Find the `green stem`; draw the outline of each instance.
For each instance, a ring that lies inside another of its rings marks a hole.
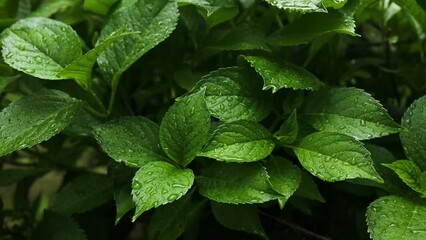
[[[84,106],[85,110],[95,116],[100,118],[104,118],[108,117],[108,114],[106,113],[102,113],[96,110],[90,106],[89,105],[85,105],[87,106]]]
[[[278,25],[279,29],[285,28],[284,27],[284,26],[280,17],[277,11],[273,9],[272,11],[273,11],[275,19]]]
[[[94,93],[93,89],[90,88],[89,91],[91,95],[97,104],[102,110],[103,112],[107,112],[107,109],[106,108],[95,92]]]

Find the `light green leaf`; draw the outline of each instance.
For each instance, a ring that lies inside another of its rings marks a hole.
[[[83,174],[85,175],[80,175],[72,180],[59,191],[51,207],[51,209],[64,215],[69,216],[75,213],[82,213],[92,209],[101,205],[108,201],[112,198],[112,182],[109,177],[97,174]]]
[[[12,103],[0,112],[0,157],[14,151],[33,146],[48,139],[62,131],[71,121],[81,106],[81,101],[73,98],[62,92],[55,90],[42,90]]]
[[[216,129],[213,133],[213,135],[204,149],[198,155],[215,159],[220,161],[233,162],[251,162],[263,159],[271,153],[275,145],[271,135],[266,128],[259,124],[259,123],[243,120],[223,124]]]
[[[134,221],[144,212],[150,209],[175,201],[181,197],[190,189],[193,184],[194,179],[194,175],[191,169],[180,169],[168,163],[158,161],[156,162],[150,162],[141,167],[134,176],[132,186],[133,201],[135,202],[136,208],[133,220]]]
[[[238,26],[227,33],[223,38],[218,41],[214,42],[210,47],[217,49],[226,50],[259,50],[270,51],[270,50],[266,43],[266,38],[264,33],[257,27],[253,25],[245,24],[241,24],[243,25]]]
[[[167,161],[167,160],[159,144],[159,128],[157,124],[146,118],[142,117],[122,117],[97,126],[94,130],[94,135],[102,149],[112,158],[118,162],[123,162],[127,165],[133,167],[140,167],[148,162],[155,161]]]
[[[167,155],[173,160],[182,166],[185,166],[191,162],[201,150],[209,138],[210,120],[210,116],[204,99],[205,89],[201,90],[188,96],[184,97],[169,108],[162,121],[160,127],[160,142],[161,146]]]
[[[293,194],[298,188],[302,181],[302,177],[300,169],[288,160],[280,157],[272,157],[266,162],[265,166],[270,178],[271,185],[274,190],[284,196],[283,197],[278,198],[279,203],[281,210],[287,201]]]
[[[299,196],[308,199],[318,201],[322,203],[325,203],[325,199],[324,199],[319,191],[317,186],[313,178],[309,173],[305,171],[301,171],[301,176],[302,178],[300,186],[294,194],[295,196]]]
[[[374,240],[387,240],[400,239],[421,240],[426,239],[426,228],[424,222],[426,218],[426,207],[424,203],[416,202],[397,196],[392,195],[379,198],[369,205],[366,216],[367,216],[368,233],[370,233],[370,237]]]
[[[347,2],[349,0],[322,0],[323,3],[325,7],[332,7],[336,9],[342,8]]]
[[[217,70],[212,72],[201,79],[194,88],[196,90],[206,86],[206,102],[211,114],[222,121],[227,122],[239,120],[250,120],[258,122],[265,118],[269,113],[270,109],[270,105],[268,94],[262,91],[261,79],[253,72],[248,69],[237,67],[230,67]]]
[[[219,24],[227,21],[235,17],[238,13],[238,7],[233,0],[178,0],[179,5],[185,5],[190,4],[196,6],[199,10],[199,11],[206,21],[207,25],[209,29]]]
[[[191,194],[188,194],[178,200],[166,205],[160,207],[156,209],[150,220],[147,231],[147,240],[174,240],[181,236],[185,229],[192,220],[197,217],[199,212],[202,210],[205,205],[205,201],[200,201],[196,202],[191,199]]]
[[[102,15],[106,15],[111,7],[119,0],[101,0],[103,1],[95,0],[84,0],[83,8],[88,11],[89,11]]]
[[[218,202],[236,204],[246,204],[261,203],[276,199],[281,196],[272,189],[269,182],[269,177],[265,168],[260,163],[247,163],[243,164],[235,163],[230,163],[214,162],[211,166],[202,173],[202,175],[197,177],[197,182],[200,194],[210,199]]]
[[[322,2],[322,0],[297,0],[293,1],[283,0],[264,0],[268,3],[278,8],[283,9],[296,11],[307,12],[325,12],[327,11]]]
[[[82,230],[74,220],[68,217],[63,216],[57,213],[49,211],[45,211],[43,219],[34,230],[33,234],[31,239],[36,240],[59,240],[57,239],[66,240],[86,240],[87,238]]]
[[[76,32],[67,24],[52,19],[37,17],[33,17],[20,20],[7,29],[1,34],[2,54],[6,63],[18,70],[39,78],[53,80],[62,79],[56,75],[64,68],[82,55],[82,45]]]
[[[393,121],[381,104],[367,93],[360,89],[352,88],[332,88],[310,93],[306,98],[300,115],[305,120],[317,130],[322,131],[336,132],[348,135],[360,140],[370,139],[380,137],[399,132],[403,129]]]
[[[293,143],[296,140],[298,132],[298,128],[297,115],[296,109],[294,109],[290,116],[287,119],[281,126],[279,130],[274,134],[274,137],[278,139],[280,144],[284,145]]]
[[[268,239],[268,238],[263,228],[258,215],[256,206],[250,205],[234,205],[215,202],[211,201],[211,206],[213,214],[216,220],[225,227],[233,230],[242,231],[253,234],[257,235],[263,239]]]
[[[282,46],[292,46],[306,43],[318,37],[327,33],[338,33],[347,34],[353,36],[358,36],[355,32],[355,23],[353,18],[336,11],[326,13],[313,13],[304,15],[293,22],[287,25],[282,29],[270,36],[269,41],[272,44]]]
[[[368,179],[379,182],[384,182],[373,166],[373,162],[367,149],[365,149],[362,143],[348,136],[342,134],[329,132],[318,132],[307,136],[296,146],[293,148],[302,166],[315,176],[322,180],[331,182],[357,178],[361,178]]]
[[[124,28],[120,28],[105,39],[94,48],[89,51],[82,56],[81,56],[63,69],[57,76],[62,79],[72,78],[81,86],[86,90],[90,89],[91,85],[91,74],[93,66],[100,54],[115,43],[120,39],[128,35],[132,34],[136,34],[138,32],[124,32],[127,30]]]
[[[274,93],[283,88],[301,89],[312,90],[318,90],[325,85],[318,79],[318,78],[308,71],[298,66],[294,65],[290,63],[284,63],[279,61],[279,60],[267,57],[255,56],[243,56],[262,77],[264,82],[263,90],[272,89],[273,94]]]
[[[80,4],[80,0],[44,0],[37,9],[30,14],[30,16],[35,17],[49,17],[54,14],[59,12],[63,12],[68,9],[72,8]]]
[[[162,0],[135,0],[122,5],[110,16],[109,20],[102,30],[98,41],[98,45],[102,42],[116,30],[124,26],[128,28],[132,31],[140,31],[139,35],[129,35],[116,41],[116,43],[101,54],[98,59],[98,63],[103,73],[111,79],[114,88],[118,83],[119,76],[144,54],[151,49],[167,38],[175,28],[178,20],[178,11],[176,1]]]
[[[426,170],[426,105],[426,96],[423,96],[412,103],[403,116],[401,122],[402,126],[408,129],[408,131],[402,131],[400,135],[401,141],[404,148],[405,153],[407,157],[417,163],[422,170]]]
[[[382,164],[385,166],[391,169],[399,176],[401,180],[407,184],[410,188],[419,193],[422,194],[422,197],[426,197],[426,188],[424,188],[425,183],[422,183],[422,172],[418,165],[414,162],[409,160],[399,160],[392,163],[386,164]]]

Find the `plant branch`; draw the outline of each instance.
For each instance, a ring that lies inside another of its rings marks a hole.
[[[283,219],[279,218],[276,217],[262,211],[259,211],[259,213],[263,215],[276,221],[281,224],[289,227],[308,236],[318,239],[323,240],[331,240],[331,238],[319,235],[313,232],[295,224],[291,223],[288,222]]]

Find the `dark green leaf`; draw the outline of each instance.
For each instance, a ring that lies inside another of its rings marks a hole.
[[[426,188],[424,188],[426,184],[422,182],[422,172],[415,162],[408,160],[399,160],[392,163],[386,164],[382,164],[391,169],[400,177],[402,181],[406,183],[410,188],[419,193],[424,197],[426,197]]]
[[[208,28],[211,28],[219,24],[229,20],[236,16],[238,13],[238,8],[233,0],[178,0],[179,3],[183,5],[190,4],[195,6],[199,9],[202,16],[203,16],[207,23]]]
[[[73,219],[66,217],[54,212],[46,211],[44,215],[43,219],[35,229],[31,239],[34,240],[85,240],[87,239],[83,231]]]
[[[313,13],[304,15],[293,22],[287,25],[282,29],[270,36],[269,42],[275,45],[284,46],[289,46],[307,43],[316,38],[327,33],[337,33],[348,34],[352,36],[358,36],[355,32],[355,23],[353,18],[336,11],[328,13]]]
[[[199,155],[206,157],[213,158],[217,160],[229,162],[251,162],[263,159],[271,153],[275,145],[271,135],[265,127],[255,122],[242,120],[233,122],[226,123],[218,127],[213,133],[213,135],[205,147]]]
[[[269,47],[266,45],[266,41],[265,34],[257,27],[252,25],[244,24],[232,30],[228,33],[221,39],[213,44],[211,47],[216,49],[227,50],[259,50],[270,51]]]
[[[325,199],[324,199],[319,191],[317,186],[313,178],[309,173],[305,171],[301,171],[301,174],[302,180],[299,187],[295,193],[294,194],[295,196],[299,196],[308,199],[318,201],[324,203],[325,203]]]
[[[76,32],[68,25],[59,21],[46,18],[37,17],[33,17],[20,20],[2,33],[1,37],[2,49],[2,54],[6,63],[18,70],[39,78],[53,80],[62,79],[56,75],[64,68],[82,55],[82,45]]]
[[[294,109],[292,113],[282,125],[279,130],[274,135],[279,141],[279,143],[283,145],[290,144],[291,144],[296,140],[298,132],[298,126],[296,109]]]
[[[200,194],[210,199],[218,202],[236,204],[241,204],[248,203],[248,204],[265,202],[276,199],[281,196],[271,188],[269,181],[269,177],[265,168],[258,163],[247,163],[243,164],[235,163],[227,163],[215,162],[199,176],[197,178],[197,182]]]
[[[367,210],[367,219],[368,231],[372,239],[402,239],[421,240],[426,239],[426,232],[424,223],[424,219],[426,219],[426,207],[424,204],[415,202],[398,196],[388,196],[382,197],[370,204]]]
[[[371,155],[361,142],[359,142],[351,137],[339,133],[323,132],[317,132],[305,137],[298,145],[293,148],[299,160],[303,166],[305,168],[315,176],[325,181],[331,181],[329,182],[358,178],[364,178],[379,182],[384,182],[373,166],[373,162],[370,155]]]
[[[253,234],[257,235],[263,239],[268,239],[268,238],[263,228],[258,215],[256,206],[250,205],[235,205],[213,202],[212,200],[211,205],[212,211],[215,218],[219,223],[228,228],[233,230],[242,231]]]
[[[96,174],[83,174],[85,175],[80,175],[71,181],[59,191],[51,207],[51,209],[64,215],[69,216],[75,213],[82,213],[92,209],[101,205],[108,201],[112,198],[112,181],[107,176]]]
[[[190,189],[193,184],[194,179],[194,175],[191,169],[180,169],[168,163],[159,161],[157,162],[150,162],[144,165],[138,170],[133,179],[132,188],[133,201],[135,202],[136,208],[133,220],[134,221],[144,212],[148,210],[174,201],[180,198]]]
[[[119,162],[123,162],[129,166],[134,167],[140,167],[148,162],[155,161],[168,161],[159,145],[159,128],[157,124],[146,118],[140,117],[122,117],[97,126],[94,131],[94,134],[99,144],[105,152],[115,160]]]
[[[335,132],[348,135],[360,140],[370,139],[380,137],[399,132],[402,128],[392,120],[380,103],[369,94],[360,89],[352,88],[333,88],[331,89],[325,89],[317,92],[313,92],[306,97],[301,113],[302,118],[319,131],[324,131]]]
[[[113,190],[114,198],[116,205],[116,214],[115,223],[117,224],[124,215],[128,212],[135,207],[132,197],[131,193],[132,189],[131,187],[133,178],[135,174],[134,169],[129,168],[122,164],[112,163],[108,169],[108,175],[112,178],[113,182]]]
[[[205,206],[205,201],[194,202],[191,198],[191,194],[188,194],[178,200],[166,205],[157,208],[152,217],[149,224],[147,232],[148,240],[174,240],[178,238],[184,231],[187,225],[198,212],[203,209],[204,204]]]
[[[262,92],[262,88],[261,81],[257,75],[248,69],[237,67],[230,67],[211,72],[211,73],[203,77],[194,88],[196,90],[206,86],[206,102],[211,114],[215,117],[225,122],[239,120],[245,120],[260,121],[268,115],[270,110],[270,105],[267,93]]]
[[[284,196],[279,198],[278,197],[279,204],[282,209],[288,200],[298,188],[302,181],[302,177],[300,169],[288,160],[280,157],[272,157],[266,162],[265,166],[270,178],[271,185],[274,190]]]
[[[279,60],[267,57],[255,56],[243,56],[251,65],[264,79],[264,83],[263,90],[272,89],[273,94],[280,89],[285,88],[313,90],[318,90],[325,85],[315,76],[313,74],[302,68],[293,64],[280,62]]]
[[[426,96],[423,96],[412,103],[412,105],[408,108],[401,121],[402,126],[408,129],[408,131],[402,131],[400,135],[401,141],[404,148],[405,153],[407,157],[417,163],[422,170],[426,170],[426,105]]]
[[[203,89],[195,93],[181,99],[177,102],[168,110],[163,119],[160,126],[160,144],[167,155],[173,160],[183,166],[185,166],[191,162],[201,150],[207,141],[209,136],[210,122],[210,116],[204,99],[205,89]]]
[[[65,128],[70,122],[79,109],[81,105],[80,101],[71,97],[64,93],[56,90],[42,90],[33,95],[27,96],[11,104],[0,112],[0,156],[25,148],[30,147],[46,140],[57,134]]]
[[[178,11],[176,1],[162,0],[135,0],[124,3],[110,16],[109,20],[102,30],[98,41],[98,45],[102,42],[115,31],[125,25],[130,31],[139,31],[140,34],[127,35],[119,40],[111,47],[106,50],[98,59],[98,63],[103,73],[111,79],[113,86],[117,86],[119,76],[133,64],[138,59],[149,50],[153,48],[168,37],[175,28],[178,20]]]

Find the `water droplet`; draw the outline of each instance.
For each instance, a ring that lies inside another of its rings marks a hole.
[[[20,45],[17,47],[21,50],[25,50],[26,48],[26,46],[24,45]]]
[[[360,125],[363,126],[367,125],[366,124],[365,120],[361,119],[360,121]]]
[[[167,199],[169,201],[173,201],[177,199],[178,197],[179,196],[175,194],[171,194]]]
[[[140,182],[138,181],[134,181],[132,184],[132,188],[135,189],[140,189],[142,186]]]

